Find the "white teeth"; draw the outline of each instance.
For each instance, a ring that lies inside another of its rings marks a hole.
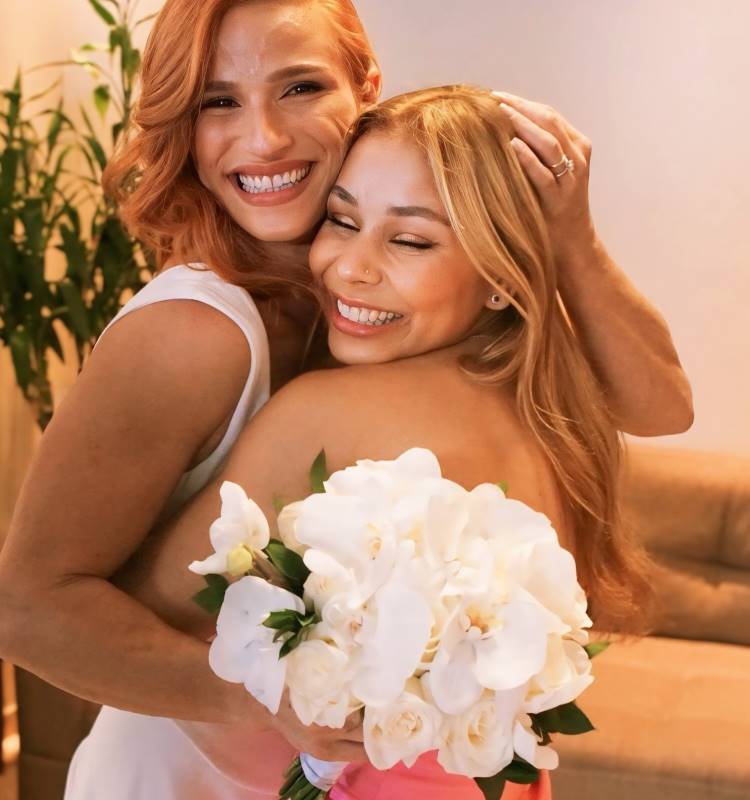
[[[260,193],[275,192],[290,188],[303,179],[309,174],[312,164],[305,167],[286,172],[272,175],[255,176],[237,175],[240,186],[246,192],[255,194]]]
[[[347,319],[362,324],[372,326],[384,326],[403,317],[395,312],[379,311],[361,307],[351,307],[347,305],[340,300],[337,300],[337,307],[340,314]]]

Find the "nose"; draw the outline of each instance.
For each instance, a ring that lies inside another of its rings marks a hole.
[[[372,257],[374,246],[368,243],[366,238],[361,232],[354,235],[338,255],[336,263],[336,271],[342,281],[352,284],[366,284],[375,285],[380,282],[382,276]]]
[[[253,105],[243,116],[235,135],[242,140],[244,148],[254,157],[259,160],[270,161],[280,159],[292,145],[294,140],[291,131],[280,113],[272,107],[257,105]]]

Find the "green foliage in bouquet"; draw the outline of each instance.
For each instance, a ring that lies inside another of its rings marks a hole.
[[[100,119],[115,119],[104,140],[97,132],[91,107],[80,106],[80,124],[64,112],[62,99],[49,108],[31,109],[46,101],[58,84],[33,97],[25,97],[20,71],[11,88],[0,91],[0,343],[10,349],[16,380],[43,430],[50,421],[54,406],[48,371],[49,352],[65,358],[58,333],[60,324],[74,340],[79,369],[95,341],[129,296],[144,285],[151,267],[145,254],[119,223],[116,206],[101,191],[101,175],[110,154],[121,138],[130,118],[141,53],[133,46],[133,32],[150,19],[130,20],[137,0],[87,0],[90,6],[108,28],[108,43],[101,45],[85,44],[73,53],[72,60],[48,64],[45,68],[70,65],[85,69],[96,82],[90,102]],[[64,274],[51,278],[50,257],[55,249],[63,254]],[[111,71],[94,60],[97,52],[107,56]],[[85,165],[85,175],[74,172],[70,165],[77,160]]]

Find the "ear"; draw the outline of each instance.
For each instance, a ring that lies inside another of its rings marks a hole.
[[[492,311],[499,311],[505,309],[510,303],[509,298],[494,291],[489,296],[485,304],[486,308]]]
[[[365,81],[363,89],[361,102],[364,107],[375,105],[379,99],[382,87],[382,75],[380,69],[377,65],[373,64],[368,71]]]

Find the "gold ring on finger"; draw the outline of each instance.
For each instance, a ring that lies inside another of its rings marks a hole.
[[[575,169],[575,164],[573,160],[564,155],[562,158],[557,164],[551,166],[550,169],[557,180],[569,172],[573,173]]]

